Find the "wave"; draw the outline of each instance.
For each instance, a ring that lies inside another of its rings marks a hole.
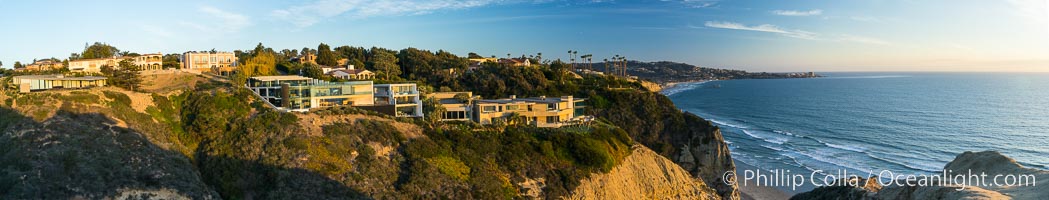
[[[710,121],[716,124],[731,127],[740,129],[747,128],[749,128],[748,127],[740,125],[731,124],[716,120],[712,119],[707,119]]]
[[[862,165],[850,164],[851,163],[857,163],[859,162],[848,160],[850,161],[845,160],[841,157],[833,155],[822,155],[825,153],[816,152],[812,152],[798,151],[794,153],[804,156],[816,161],[847,169],[854,170],[860,170],[865,172],[874,170],[872,169],[863,167]],[[824,171],[829,170],[836,170],[834,169],[824,169]],[[815,155],[819,153],[821,155]]]
[[[932,163],[925,163],[917,162],[917,160],[911,159],[909,163],[914,163],[919,165],[910,164],[903,162],[899,162],[888,159],[873,155],[867,155],[873,159],[893,164],[898,165],[909,169],[928,172],[937,172],[942,170],[942,168],[934,167]]]
[[[784,149],[780,148],[767,145],[759,145],[761,146],[772,150],[779,151],[784,151]]]
[[[766,142],[775,144],[780,145],[781,145],[788,141],[787,139],[783,139],[774,137],[764,137],[756,135],[747,130],[743,130],[741,129],[743,133],[753,138],[760,139]]]
[[[659,92],[666,96],[671,96],[678,93],[685,91],[694,89],[709,81],[696,81],[698,82],[694,82],[680,83],[664,89]]]
[[[847,145],[840,145],[829,143],[824,143],[826,146],[837,149],[846,150],[861,153],[866,153],[866,148],[849,146]]]
[[[776,130],[772,130],[772,132],[773,132],[789,136],[797,136],[792,133],[785,131]]]

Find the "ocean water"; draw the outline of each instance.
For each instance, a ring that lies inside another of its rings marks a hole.
[[[803,79],[741,80],[716,81],[679,86],[665,92],[679,108],[710,120],[722,128],[735,160],[767,170],[790,170],[807,174],[814,170],[848,170],[863,175],[888,170],[898,174],[936,174],[960,153],[967,151],[997,150],[1028,167],[1046,169],[1049,164],[1049,73],[827,73],[825,78]]]

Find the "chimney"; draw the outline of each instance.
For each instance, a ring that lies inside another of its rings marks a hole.
[[[510,95],[509,97],[511,100],[516,99],[516,95]]]
[[[546,96],[541,96],[539,97],[541,100],[545,100],[546,98]]]

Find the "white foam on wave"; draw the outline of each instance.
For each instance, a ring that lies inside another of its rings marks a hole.
[[[863,147],[853,146],[845,145],[841,145],[830,143],[823,143],[824,145],[832,148],[846,150],[861,153],[865,153],[867,149]]]
[[[760,139],[766,142],[775,144],[780,145],[781,145],[788,141],[788,139],[781,138],[775,137],[766,137],[760,136],[750,132],[751,131],[741,129],[744,134],[749,136],[753,138]]]
[[[678,93],[685,91],[694,89],[709,81],[696,81],[698,82],[681,83],[668,88],[664,89],[659,93],[661,93],[666,96],[671,96]]]
[[[784,151],[784,149],[780,148],[767,145],[759,145],[761,146],[772,150],[779,151]]]
[[[707,119],[710,121],[716,124],[726,126],[740,129],[747,128],[749,127],[739,125],[731,124],[716,120],[712,119]]]
[[[795,136],[794,134],[786,131],[774,130],[773,131],[773,132],[789,136]]]
[[[861,162],[854,160],[849,160],[842,156],[834,155],[828,152],[822,151],[819,149],[817,149],[812,152],[800,151],[795,151],[800,155],[807,157],[813,160],[829,164],[847,169],[860,170],[864,172],[874,170],[860,165]],[[837,170],[835,169],[823,169],[826,170]]]

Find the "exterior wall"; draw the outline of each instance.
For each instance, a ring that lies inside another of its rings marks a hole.
[[[426,94],[426,98],[431,98],[436,99],[445,110],[441,119],[441,121],[469,121],[473,119],[473,107],[471,106],[471,102],[461,102],[457,99],[455,99],[456,96],[461,94],[471,98],[473,98],[472,92],[438,92],[434,93]]]
[[[55,75],[56,76],[19,76],[13,77],[13,82],[19,86],[19,91],[22,93],[26,93],[31,91],[63,88],[70,89],[77,89],[106,86],[106,79],[101,77],[73,77],[67,78]]]
[[[23,71],[37,71],[52,70],[64,68],[63,63],[61,62],[55,62],[49,59],[47,60],[40,60],[26,66],[19,71],[25,70]]]
[[[187,52],[182,55],[182,69],[189,69],[201,71],[207,71],[212,70],[217,71],[221,71],[225,69],[231,69],[236,67],[239,65],[237,57],[234,53],[226,52],[219,52],[215,53],[205,52]]]
[[[578,120],[582,117],[583,103],[584,99],[575,99],[570,96],[566,96],[553,100],[545,100],[545,96],[540,99],[534,98],[517,99],[515,98],[499,100],[482,100],[474,104],[473,112],[475,116],[473,120],[481,124],[491,124],[498,120],[506,120],[515,114],[523,118],[526,123],[535,125],[541,127],[559,127]]]
[[[142,70],[162,70],[162,59],[163,55],[159,53],[156,54],[149,54],[133,57],[119,57],[109,58],[89,59],[85,59],[69,61],[69,67],[70,71],[79,72],[84,72],[97,73],[101,72],[101,66],[107,66],[117,67],[122,60],[126,59],[130,59],[133,65],[139,66]]]
[[[374,87],[374,101],[376,105],[393,105],[397,108],[397,117],[423,117],[422,108],[422,104],[420,100],[420,95],[418,90],[416,84],[376,84]]]
[[[279,80],[261,80],[254,77],[247,81],[247,87],[271,104],[279,109],[290,111],[307,111],[314,108],[337,106],[351,106],[370,105],[374,104],[372,81],[363,81],[335,83],[309,79]]]

